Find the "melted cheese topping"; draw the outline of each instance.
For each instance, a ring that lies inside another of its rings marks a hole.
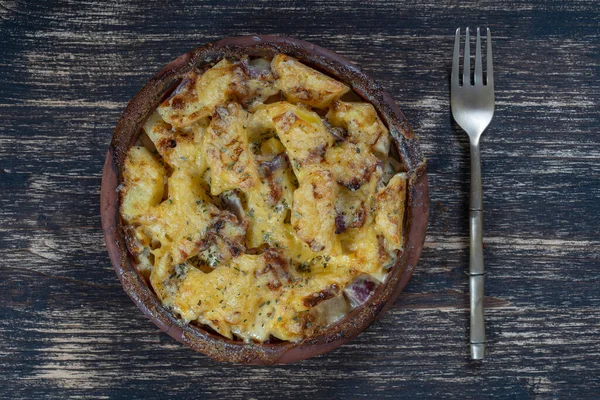
[[[122,170],[121,210],[129,250],[163,304],[186,321],[206,325],[225,337],[261,342],[274,338],[290,341],[302,340],[334,322],[367,297],[361,292],[382,281],[401,250],[406,177],[388,155],[391,137],[371,104],[340,101],[349,87],[281,53],[271,60],[260,59],[222,60],[205,72],[191,71],[169,98],[144,123],[145,136],[129,152]],[[353,294],[355,282],[370,283]]]

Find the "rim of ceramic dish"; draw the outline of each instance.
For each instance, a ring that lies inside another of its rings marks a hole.
[[[142,311],[163,331],[181,343],[218,361],[258,364],[275,364],[292,362],[312,357],[335,349],[361,333],[394,302],[411,277],[423,248],[429,215],[429,194],[425,160],[411,126],[390,95],[378,84],[347,59],[331,51],[308,42],[288,37],[254,35],[226,38],[197,48],[175,59],[153,77],[146,84],[128,104],[117,125],[106,157],[101,186],[101,216],[106,245],[111,261],[125,291]],[[400,160],[408,174],[408,180],[403,252],[382,283],[365,304],[353,310],[341,320],[329,326],[317,335],[297,342],[284,342],[261,344],[232,340],[193,324],[184,323],[163,306],[149,285],[132,263],[126,247],[119,210],[119,197],[117,189],[121,180],[121,168],[128,150],[137,139],[144,121],[190,69],[214,63],[223,58],[238,58],[243,55],[271,57],[278,53],[284,53],[347,84],[366,101],[373,105],[388,128],[398,151]]]

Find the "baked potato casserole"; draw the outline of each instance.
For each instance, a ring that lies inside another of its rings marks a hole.
[[[121,172],[120,207],[128,251],[162,303],[182,320],[208,327],[228,338],[250,342],[297,341],[310,337],[364,303],[386,276],[402,251],[406,175],[390,152],[392,138],[373,106],[352,93],[350,87],[282,53],[270,58],[223,59],[201,70],[193,69],[147,119],[137,144],[129,149]]]

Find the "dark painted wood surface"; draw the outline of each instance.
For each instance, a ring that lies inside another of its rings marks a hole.
[[[0,0],[0,318],[0,398],[124,397],[317,398],[600,398],[600,114],[600,7],[597,1],[463,2],[287,1],[117,2]],[[391,93],[412,122],[428,157],[432,205],[428,239],[418,269],[403,295],[383,318],[350,344],[321,357],[291,365],[268,368],[218,364],[178,344],[149,323],[122,290],[105,251],[99,216],[99,188],[104,157],[114,126],[128,99],[164,64],[189,49],[221,37],[256,33],[291,35],[323,45],[355,61]],[[454,28],[468,25],[491,26],[494,38],[497,114],[482,143],[484,190],[487,323],[490,355],[482,364],[468,360],[467,260],[468,146],[466,136],[451,121],[448,103],[448,81]]]

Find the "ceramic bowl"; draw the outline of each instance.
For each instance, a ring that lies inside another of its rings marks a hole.
[[[105,161],[101,192],[101,219],[108,253],[124,289],[141,310],[163,331],[181,343],[216,360],[256,364],[286,363],[309,358],[332,350],[349,341],[371,325],[396,299],[409,280],[417,263],[424,243],[429,213],[429,199],[425,160],[411,126],[390,95],[351,62],[331,51],[307,42],[286,37],[264,36],[245,36],[228,38],[197,48],[175,59],[152,78],[129,103],[116,127]],[[132,264],[126,248],[119,211],[119,198],[117,190],[121,177],[121,169],[128,149],[135,143],[144,121],[190,69],[228,57],[237,58],[243,55],[271,57],[278,53],[284,53],[347,84],[366,101],[374,105],[381,119],[388,127],[398,151],[400,160],[409,176],[405,217],[404,250],[384,281],[365,304],[353,310],[341,320],[330,326],[318,335],[298,342],[285,342],[262,344],[245,343],[241,341],[231,340],[192,324],[185,324],[163,306],[148,283]]]

